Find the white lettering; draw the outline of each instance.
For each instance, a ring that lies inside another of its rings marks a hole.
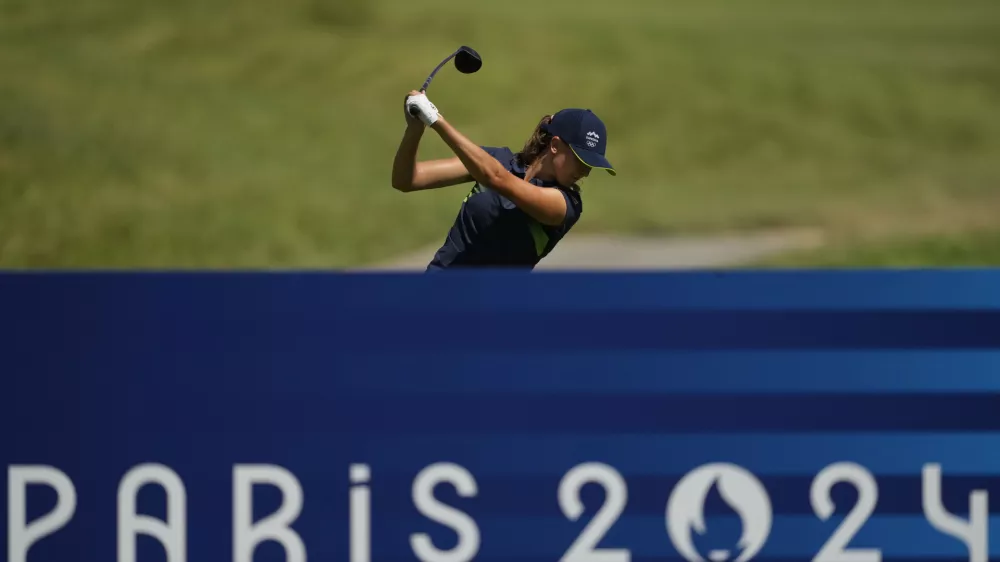
[[[450,463],[437,463],[424,468],[413,481],[412,496],[414,504],[420,513],[432,520],[452,528],[458,534],[458,543],[450,552],[437,549],[426,534],[412,534],[411,539],[411,546],[415,555],[424,562],[470,562],[476,555],[480,547],[480,535],[478,527],[473,519],[463,512],[440,502],[433,496],[433,490],[438,484],[447,482],[453,485],[462,497],[474,497],[478,492],[474,477],[463,467]]]
[[[75,487],[65,473],[51,466],[31,465],[10,465],[8,471],[8,562],[26,562],[29,549],[35,543],[65,526],[75,513],[77,499]],[[27,485],[47,485],[55,490],[57,494],[56,506],[52,511],[38,518],[30,524],[27,523]]]
[[[922,473],[922,507],[928,522],[938,531],[958,539],[964,543],[969,553],[969,562],[988,562],[988,492],[984,490],[973,491],[970,495],[970,517],[968,522],[947,511],[943,504],[941,490],[941,465],[934,463],[924,465]]]
[[[600,509],[563,556],[560,562],[630,562],[632,553],[627,549],[616,549],[598,548],[597,545],[618,519],[626,506],[628,499],[627,485],[620,473],[612,467],[601,463],[584,463],[573,468],[562,478],[558,491],[558,499],[560,507],[566,517],[572,521],[577,521],[584,514],[584,506],[581,500],[580,493],[584,485],[591,483],[599,484],[604,490],[605,500]]]
[[[166,553],[168,562],[186,562],[186,533],[187,523],[185,486],[178,475],[171,468],[158,464],[144,464],[131,469],[123,478],[118,489],[118,562],[137,562],[136,537],[140,534],[151,536],[161,543]],[[145,485],[156,484],[162,487],[166,494],[167,500],[166,522],[147,515],[136,514],[138,493]]]
[[[352,464],[350,468],[350,479],[351,483],[350,498],[350,562],[370,562],[371,539],[370,530],[371,513],[370,502],[370,491],[367,485],[370,481],[370,467],[365,464]]]
[[[293,474],[281,467],[272,465],[233,465],[233,542],[234,562],[253,562],[253,553],[260,543],[271,540],[279,543],[285,548],[286,562],[307,562],[306,551],[301,538],[290,526],[300,514],[303,504],[303,492],[300,484]],[[254,524],[253,519],[253,487],[257,484],[273,485],[281,490],[283,497],[282,504],[276,512]]]

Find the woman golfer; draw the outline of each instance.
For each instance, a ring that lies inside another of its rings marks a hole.
[[[506,147],[481,147],[468,139],[441,116],[434,104],[421,92],[411,91],[403,106],[408,126],[394,160],[392,186],[399,191],[409,192],[475,182],[442,246],[427,267],[427,272],[454,267],[513,267],[533,269],[575,225],[583,209],[578,182],[589,175],[592,168],[606,169],[612,176],[617,174],[606,158],[607,135],[605,125],[593,112],[583,109],[565,109],[543,119],[520,152],[515,153]],[[435,130],[457,157],[416,163],[416,154],[425,126]],[[412,107],[417,116],[409,114]]]

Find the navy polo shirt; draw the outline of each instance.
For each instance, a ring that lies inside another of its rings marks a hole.
[[[563,224],[552,226],[539,223],[498,192],[477,182],[463,202],[457,217],[444,242],[427,268],[427,272],[458,267],[511,267],[532,269],[546,256],[577,222],[582,212],[582,202],[579,190],[534,178],[529,182],[541,188],[558,188],[566,199],[567,211]],[[481,147],[522,180],[527,170],[516,162],[515,154],[508,147]]]

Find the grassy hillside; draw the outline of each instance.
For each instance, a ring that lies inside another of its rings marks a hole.
[[[899,236],[877,241],[835,243],[818,251],[794,252],[752,265],[756,267],[809,268],[913,268],[940,267],[997,267],[1000,263],[1000,231],[994,228],[975,231],[917,236]]]
[[[599,173],[587,181],[581,231],[665,232],[808,225],[862,237],[982,226],[1000,218],[1000,3],[993,0],[749,0],[620,0],[616,2],[473,2],[362,0],[80,0],[0,0],[0,266],[199,267],[336,267],[371,261],[442,239],[467,188],[403,195],[389,187],[390,163],[403,128],[402,99],[444,55],[463,43],[476,47],[486,60],[482,72],[468,77],[444,70],[430,89],[431,98],[453,123],[479,143],[520,146],[540,116],[565,106],[593,107],[609,124],[609,156],[620,172],[616,179]],[[448,155],[442,143],[429,134],[421,151],[425,158]]]

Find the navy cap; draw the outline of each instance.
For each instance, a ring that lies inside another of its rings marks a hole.
[[[543,129],[558,137],[568,144],[576,155],[583,163],[592,168],[606,169],[613,177],[617,173],[605,156],[605,152],[607,144],[607,131],[603,122],[589,109],[570,108],[562,110],[555,114],[551,122]]]

